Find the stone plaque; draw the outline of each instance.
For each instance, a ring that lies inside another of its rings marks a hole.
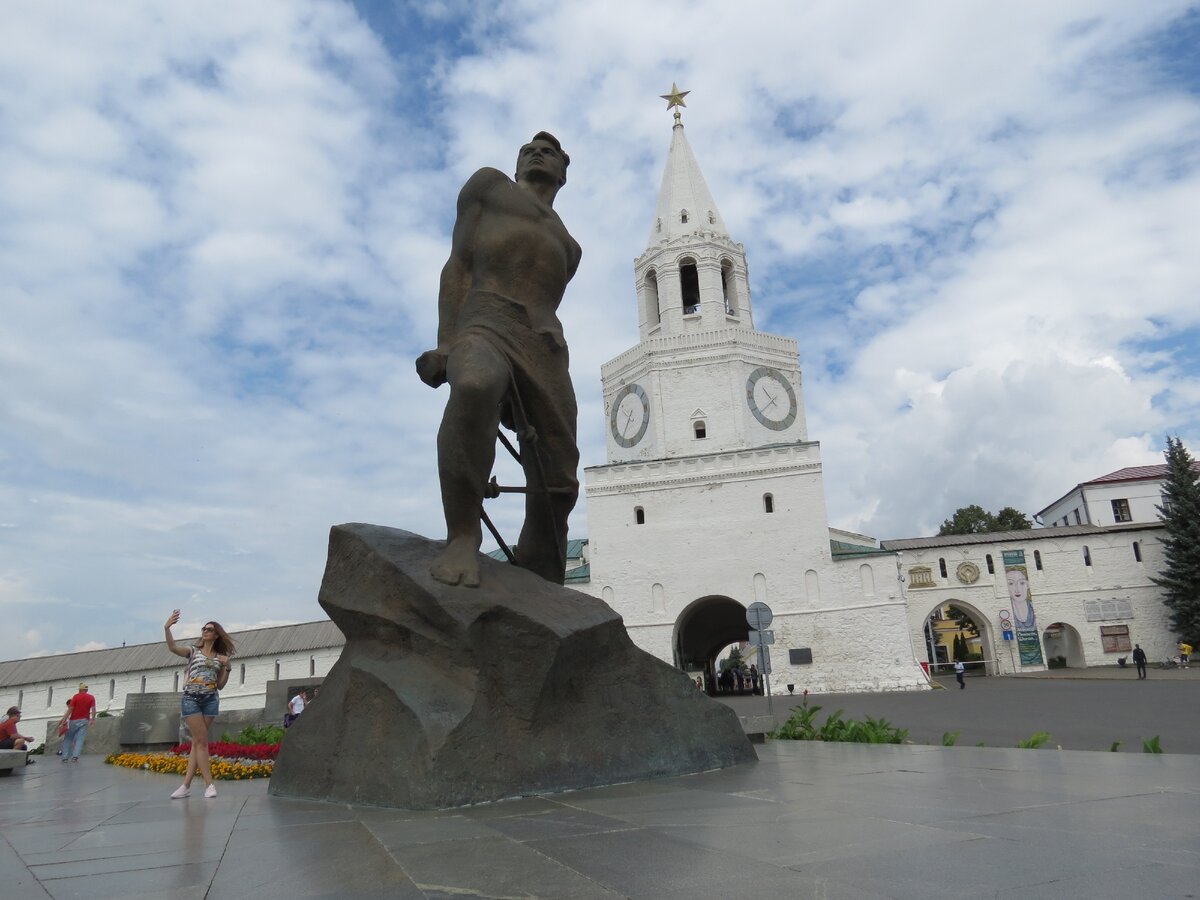
[[[179,738],[180,714],[180,692],[157,692],[151,693],[129,694],[126,699],[120,732],[120,744],[178,743]]]

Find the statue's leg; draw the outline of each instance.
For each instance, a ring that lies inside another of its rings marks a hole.
[[[516,557],[519,565],[554,583],[563,584],[568,518],[579,496],[577,475],[579,456],[576,434],[577,413],[575,396],[567,368],[566,349],[555,350],[550,360],[554,365],[537,373],[535,378],[517,377],[526,417],[537,432],[536,455],[533,447],[522,446],[522,463],[529,488],[543,488],[542,472],[547,486],[568,489],[565,493],[545,493],[535,489],[526,495],[526,516],[517,547]]]
[[[447,373],[450,393],[438,435],[438,459],[442,498],[447,528],[447,547],[431,566],[431,576],[447,584],[474,587],[479,585],[478,553],[482,540],[480,515],[485,487],[494,462],[500,403],[510,385],[509,366],[503,355],[484,338],[469,335],[459,340],[449,355]]]

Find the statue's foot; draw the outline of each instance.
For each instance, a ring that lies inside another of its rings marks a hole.
[[[430,567],[430,574],[434,579],[448,585],[459,585],[465,587],[479,587],[480,581],[478,558],[478,547],[469,539],[456,539],[450,541],[446,548]]]

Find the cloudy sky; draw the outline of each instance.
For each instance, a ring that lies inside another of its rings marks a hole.
[[[169,609],[182,607],[185,625],[216,617],[232,628],[322,618],[316,599],[330,524],[366,520],[442,537],[433,442],[444,399],[418,382],[411,361],[435,341],[437,288],[459,186],[480,165],[511,169],[518,146],[543,127],[561,136],[573,165],[556,207],[586,252],[562,309],[578,395],[583,465],[605,462],[599,366],[638,339],[631,261],[644,249],[671,130],[662,95],[674,81],[688,91],[687,134],[733,237],[746,245],[758,328],[799,339],[811,436],[822,443],[831,524],[885,538],[929,534],[960,504],[1040,510],[1076,483],[1126,465],[1158,463],[1167,433],[1200,447],[1200,11],[1184,2],[669,2],[503,3],[294,0],[194,4],[127,1],[118,4],[42,3],[9,6],[0,41],[0,658],[156,640]],[[514,534],[519,508],[499,507],[501,529]],[[586,503],[572,517],[572,536],[587,536]]]

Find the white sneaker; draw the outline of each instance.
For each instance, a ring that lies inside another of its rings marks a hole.
[[[217,794],[215,784],[211,784],[206,787],[204,795],[205,799],[209,799],[216,798]]]
[[[190,794],[190,788],[186,785],[182,785],[170,795],[171,799],[180,799],[187,798]]]

